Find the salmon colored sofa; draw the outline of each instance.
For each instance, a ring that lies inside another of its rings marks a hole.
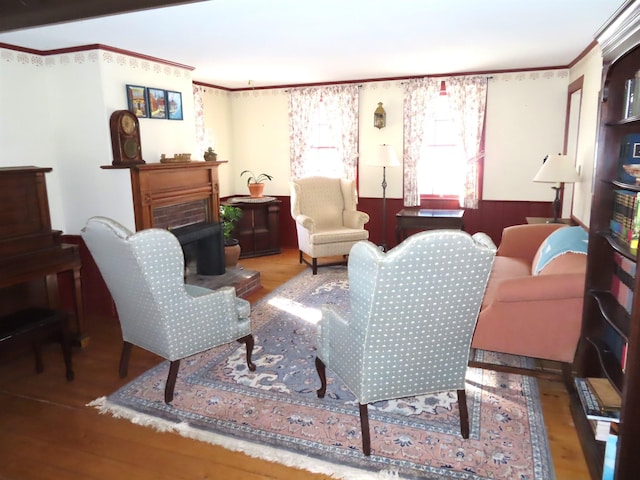
[[[553,257],[537,275],[534,271],[541,253],[541,246],[550,234],[560,228],[570,228],[562,224],[526,224],[504,228],[500,245],[497,251],[471,345],[474,348],[562,362],[564,375],[568,374],[575,355],[581,328],[587,255],[569,251]]]

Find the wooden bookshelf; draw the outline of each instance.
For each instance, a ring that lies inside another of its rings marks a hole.
[[[598,34],[598,41],[602,48],[604,58],[598,137],[598,147],[590,224],[589,245],[582,335],[575,366],[578,377],[599,377],[608,379],[622,397],[615,475],[615,480],[629,480],[637,478],[637,453],[640,449],[640,416],[637,411],[640,400],[640,285],[640,275],[636,274],[630,286],[633,299],[629,312],[620,305],[612,289],[612,279],[617,273],[615,255],[621,255],[637,265],[637,253],[615,238],[610,231],[610,221],[613,217],[617,191],[639,192],[640,188],[620,181],[618,164],[622,145],[629,134],[640,134],[640,117],[626,117],[625,85],[640,69],[640,1],[628,1]],[[602,479],[605,444],[596,440],[576,392],[572,392],[571,409],[592,479]],[[627,361],[625,367],[621,358],[620,345],[626,346]]]

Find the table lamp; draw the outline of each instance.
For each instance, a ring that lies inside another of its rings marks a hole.
[[[573,183],[579,181],[580,177],[574,166],[567,155],[555,154],[546,156],[541,167],[533,179],[534,182],[551,183],[557,184],[551,187],[555,192],[555,198],[553,202],[554,212],[554,217],[551,223],[559,223],[558,218],[560,215],[560,210],[561,204],[560,199],[560,195],[565,183]]]
[[[387,185],[386,178],[386,168],[400,166],[400,162],[393,149],[390,145],[384,144],[378,146],[377,149],[376,154],[371,157],[367,163],[372,166],[382,166],[383,170],[382,187],[383,192],[382,223],[382,245],[381,243],[382,250],[386,252],[387,248],[386,241],[386,189]]]

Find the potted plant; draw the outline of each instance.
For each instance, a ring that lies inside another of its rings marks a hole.
[[[231,205],[220,205],[220,221],[222,221],[225,251],[225,267],[235,267],[238,261],[241,251],[238,239],[231,237],[236,224],[242,215],[242,211],[239,207],[235,207]]]
[[[249,170],[243,170],[240,175],[241,177],[246,174],[248,174],[247,183],[250,193],[250,197],[255,198],[263,197],[262,196],[264,188],[264,181],[267,180],[271,181],[273,177],[269,174],[263,173],[256,175]]]

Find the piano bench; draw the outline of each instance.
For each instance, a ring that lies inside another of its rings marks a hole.
[[[74,373],[72,367],[71,338],[68,326],[68,316],[66,312],[42,308],[29,308],[4,316],[0,318],[0,348],[17,342],[31,343],[35,356],[37,373],[41,373],[44,369],[42,360],[41,347],[45,340],[55,335],[60,341],[66,369],[66,378],[70,381],[74,379]]]

